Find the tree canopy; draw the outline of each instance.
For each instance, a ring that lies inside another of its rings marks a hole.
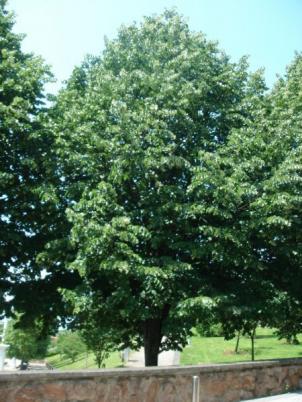
[[[265,87],[259,74],[249,75],[245,58],[236,65],[214,44],[199,33],[192,33],[183,19],[173,12],[167,12],[161,16],[146,18],[141,24],[122,28],[115,40],[107,42],[105,51],[101,57],[88,59],[83,65],[75,70],[65,89],[61,91],[53,112],[59,161],[69,202],[68,216],[72,225],[72,241],[77,251],[74,261],[69,265],[70,269],[78,271],[84,280],[78,291],[77,311],[90,307],[97,310],[101,325],[116,329],[121,345],[145,346],[146,364],[156,364],[159,349],[183,347],[192,325],[192,320],[178,313],[181,302],[200,293],[208,280],[200,273],[201,265],[192,258],[199,244],[196,228],[188,219],[189,192],[195,170],[198,166],[200,151],[212,154],[225,143],[232,129],[243,127],[255,115],[251,97],[260,98]]]
[[[158,353],[166,349],[182,349],[197,318],[206,322],[208,311],[215,309],[227,337],[239,330],[254,328],[255,322],[272,323],[270,311],[290,311],[286,328],[279,322],[279,332],[288,336],[297,332],[296,312],[301,310],[301,201],[302,101],[301,97],[302,57],[298,54],[285,76],[268,93],[261,72],[249,73],[246,57],[235,63],[201,33],[191,32],[185,20],[174,11],[143,19],[142,23],[120,28],[116,39],[106,42],[105,51],[98,57],[89,56],[73,73],[52,104],[45,108],[44,84],[51,78],[49,70],[42,60],[21,50],[21,37],[13,33],[13,16],[5,10],[5,0],[0,0],[0,197],[0,258],[1,308],[12,314],[12,305],[26,322],[43,318],[46,330],[64,317],[85,335],[92,324],[94,331],[88,342],[99,346],[100,360],[106,348],[145,347],[145,365],[156,365]],[[110,335],[105,346],[97,340],[97,332]]]
[[[71,274],[62,271],[57,263],[47,267],[47,276],[44,264],[39,264],[38,258],[49,241],[58,238],[58,233],[62,232],[66,219],[64,219],[65,210],[56,195],[59,181],[54,163],[53,144],[53,135],[47,128],[47,121],[44,86],[51,78],[51,73],[41,58],[22,51],[21,47],[23,36],[13,33],[14,15],[6,10],[6,0],[0,0],[0,7],[0,208],[0,312],[4,311],[9,316],[12,312],[12,305],[19,313],[26,312],[23,318],[30,322],[38,316],[45,318],[45,322],[55,322],[62,310],[63,302],[57,288],[63,283],[68,283]]]
[[[289,68],[285,79],[280,79],[259,109],[260,115],[247,126],[232,132],[226,144],[217,151],[214,159],[211,153],[202,151],[199,155],[200,160],[195,172],[190,189],[193,199],[190,209],[193,221],[198,223],[204,247],[200,247],[200,258],[209,262],[204,268],[212,272],[212,284],[221,281],[229,302],[233,299],[233,306],[245,311],[247,318],[254,309],[252,316],[264,324],[272,322],[272,312],[281,312],[285,297],[288,304],[295,305],[298,311],[302,293],[298,290],[301,279],[301,219],[299,211],[301,210],[302,159],[301,114],[301,79],[302,56],[298,55]],[[279,322],[275,316],[274,326],[283,326],[281,313]]]

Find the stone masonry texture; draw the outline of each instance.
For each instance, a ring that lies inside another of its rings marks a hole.
[[[273,395],[300,388],[302,377],[302,359],[286,359],[270,361],[260,361],[252,363],[243,363],[216,365],[156,368],[61,372],[57,371],[39,372],[20,372],[16,373],[0,372],[0,402],[192,402],[192,377],[197,375],[200,379],[200,402],[238,402],[253,398]]]

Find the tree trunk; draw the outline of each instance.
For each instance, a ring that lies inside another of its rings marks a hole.
[[[251,340],[251,360],[254,361],[255,359],[255,347],[254,343],[256,331],[256,326],[252,331],[250,336]]]
[[[293,337],[292,344],[295,345],[299,345],[300,343],[296,335],[293,335]]]
[[[238,354],[239,347],[239,343],[241,334],[240,331],[238,331],[237,336],[235,349],[235,353]]]
[[[144,342],[145,362],[145,366],[158,366],[158,356],[162,337],[161,332],[161,319],[148,319],[144,324]]]
[[[20,369],[21,370],[23,371],[28,369],[28,361],[21,360]]]

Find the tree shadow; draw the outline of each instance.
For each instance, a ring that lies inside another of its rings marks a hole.
[[[255,340],[258,339],[267,339],[276,338],[276,336],[272,334],[269,334],[265,335],[256,335]]]

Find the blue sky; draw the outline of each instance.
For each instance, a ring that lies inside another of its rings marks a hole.
[[[15,31],[27,34],[24,44],[24,49],[42,55],[47,62],[51,65],[58,82],[52,89],[56,90],[60,86],[61,81],[68,78],[74,66],[79,64],[87,53],[99,54],[104,46],[104,36],[111,38],[115,36],[120,25],[142,20],[142,16],[161,12],[166,8],[174,7],[188,19],[189,26],[195,31],[203,31],[209,39],[219,41],[220,47],[236,61],[240,57],[245,54],[250,56],[251,70],[264,67],[266,79],[269,86],[273,84],[277,74],[284,74],[286,65],[290,63],[294,56],[294,51],[302,51],[302,0],[149,0],[8,0],[8,7],[17,13],[17,20]]]

